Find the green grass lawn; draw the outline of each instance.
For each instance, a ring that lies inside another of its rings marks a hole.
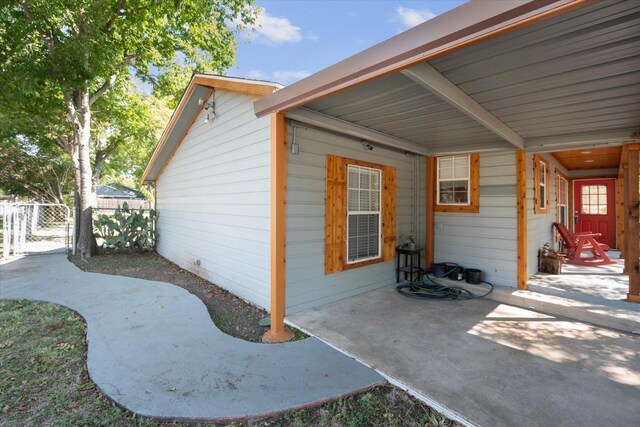
[[[114,405],[98,390],[88,376],[86,366],[86,329],[84,320],[71,310],[54,304],[31,301],[0,301],[0,426],[171,426],[190,425],[213,426],[218,424],[159,423],[152,420],[142,419]],[[454,424],[416,399],[392,386],[383,386],[373,390],[307,410],[293,411],[271,418],[233,424],[229,426],[283,426],[448,426]]]

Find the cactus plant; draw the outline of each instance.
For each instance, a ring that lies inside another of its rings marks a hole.
[[[97,238],[103,239],[102,246],[108,250],[140,249],[145,248],[151,248],[155,246],[156,236],[156,232],[155,223],[158,216],[156,211],[152,209],[148,211],[147,216],[142,209],[138,211],[130,209],[126,201],[121,208],[117,208],[112,215],[100,214],[94,222],[95,229],[94,232]]]

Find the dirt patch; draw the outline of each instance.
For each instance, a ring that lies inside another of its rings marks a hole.
[[[181,287],[200,298],[204,303],[217,327],[224,332],[232,336],[252,342],[261,342],[262,335],[268,329],[259,325],[260,320],[269,316],[266,311],[248,302],[194,274],[181,268],[152,251],[124,253],[106,253],[86,260],[76,256],[69,259],[83,271],[118,275],[156,281],[168,282]],[[298,332],[298,339],[304,337]]]

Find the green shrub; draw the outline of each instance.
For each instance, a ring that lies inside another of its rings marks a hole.
[[[138,211],[130,209],[126,201],[121,208],[117,208],[112,215],[100,214],[94,222],[94,233],[97,238],[103,239],[102,247],[108,250],[118,250],[131,249],[154,248],[156,240],[156,221],[158,216],[155,210],[150,209],[147,214],[141,209]]]

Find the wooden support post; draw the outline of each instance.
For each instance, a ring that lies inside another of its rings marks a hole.
[[[627,230],[628,224],[628,211],[627,207],[629,206],[629,194],[628,187],[629,189],[628,172],[628,155],[625,150],[625,155],[624,166],[622,167],[623,185],[623,202],[624,206],[623,211],[623,222],[625,231]],[[627,258],[628,254],[628,249],[629,239],[625,238],[623,240],[623,248],[622,252],[625,263],[623,273],[628,275],[628,267],[630,264],[630,260]]]
[[[624,179],[621,173],[615,181],[615,196],[616,236],[616,247],[620,252],[620,257],[624,259],[624,205]]]
[[[426,208],[425,228],[426,232],[425,237],[425,268],[428,269],[432,266],[434,258],[434,206],[436,190],[436,157],[426,157],[426,198],[425,202]]]
[[[272,343],[290,340],[295,334],[284,327],[285,307],[286,269],[285,259],[286,255],[286,202],[287,152],[286,129],[285,119],[283,113],[271,113],[271,120],[271,248],[271,327],[263,336],[263,341]]]
[[[639,158],[640,152],[637,146],[629,147],[628,154],[628,167],[626,172],[627,190],[628,194],[627,197],[628,203],[625,207],[626,221],[625,234],[625,238],[628,242],[627,246],[626,265],[629,277],[629,290],[627,300],[640,303],[640,273],[639,269],[640,243],[639,232],[640,234],[640,207]]]
[[[527,272],[527,209],[526,186],[526,156],[523,150],[516,151],[516,161],[517,165],[516,174],[517,219],[517,287],[520,289],[527,289],[527,281],[528,277]]]

